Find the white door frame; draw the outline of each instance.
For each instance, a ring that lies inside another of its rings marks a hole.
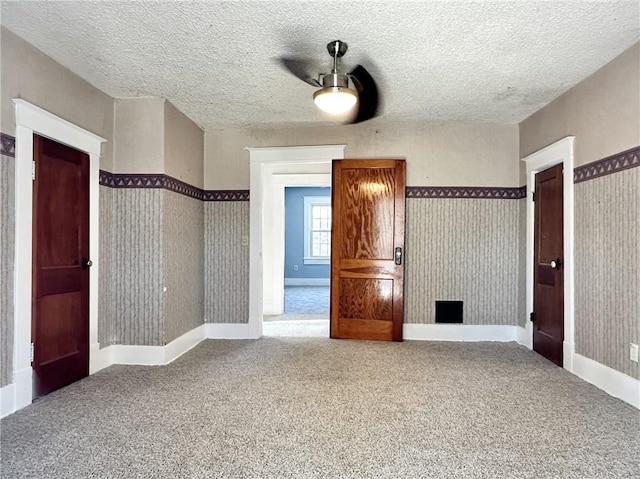
[[[106,140],[21,99],[14,99],[16,124],[15,169],[15,267],[14,282],[14,351],[13,358],[14,410],[20,409],[32,403],[32,368],[30,358],[32,302],[32,215],[33,197],[32,174],[33,148],[33,133],[38,134],[88,153],[90,159],[89,174],[89,249],[94,266],[90,269],[89,296],[89,313],[90,373],[95,371],[96,365],[95,351],[99,350],[98,334],[99,208],[99,162],[102,142]]]
[[[285,187],[295,186],[316,187],[322,187],[331,186],[331,173],[286,174],[274,173],[271,177],[271,184],[265,189],[264,203],[265,211],[269,211],[269,221],[263,224],[263,250],[265,259],[263,266],[263,315],[279,315],[284,313],[284,280],[285,248]]]
[[[533,344],[533,327],[529,319],[529,315],[533,310],[534,276],[534,238],[535,204],[532,200],[532,196],[535,190],[535,175],[539,172],[561,163],[563,164],[563,218],[564,270],[564,330],[563,353],[563,367],[573,373],[573,357],[575,350],[574,321],[574,180],[573,176],[574,166],[574,136],[568,136],[522,159],[526,165],[527,187],[526,270],[526,307],[527,314],[525,340],[525,346],[532,350]]]
[[[252,338],[262,337],[263,313],[264,307],[265,281],[274,281],[275,287],[270,290],[278,292],[278,287],[284,288],[284,184],[293,176],[310,175],[309,181],[318,181],[322,176],[331,173],[331,160],[336,159],[343,159],[345,145],[328,145],[322,146],[247,148],[250,155],[250,270],[248,336]],[[276,245],[271,247],[271,251],[267,251],[265,244]],[[274,237],[269,241],[265,241],[266,235]],[[278,281],[282,283],[280,287]]]

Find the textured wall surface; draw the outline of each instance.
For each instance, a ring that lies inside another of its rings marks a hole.
[[[199,188],[203,188],[204,131],[168,101],[164,102],[164,172],[172,177]]]
[[[164,327],[165,305],[163,288],[165,265],[163,237],[162,231],[164,190],[158,189],[118,189],[113,192],[114,219],[113,226],[113,260],[114,273],[112,279],[115,292],[115,305],[116,317],[115,328],[117,339],[114,343],[132,345],[164,345]]]
[[[11,383],[13,375],[13,342],[14,338],[13,309],[13,289],[15,226],[14,193],[14,158],[1,155],[0,160],[0,388]]]
[[[108,170],[119,173],[164,173],[164,134],[165,130],[164,113],[165,100],[161,98],[127,98],[114,100],[115,119],[114,124],[114,132],[115,136],[113,169]]]
[[[517,325],[524,327],[528,320],[526,304],[526,235],[527,201],[532,201],[524,198],[517,201],[518,205],[518,292],[518,300]]]
[[[113,201],[114,189],[103,186],[99,186],[99,225],[100,229],[99,246],[99,259],[98,263],[99,271],[98,319],[98,339],[101,349],[117,342],[117,337],[115,327],[116,310],[114,258],[115,250],[114,246],[115,228],[114,220],[117,216],[114,211]]]
[[[0,44],[1,49],[0,60],[1,69],[0,108],[0,129],[4,134],[15,135],[15,109],[12,98],[21,98],[29,102],[106,139],[102,146],[100,167],[112,171],[114,128],[114,102],[112,98],[38,50],[2,26],[0,30],[1,39]]]
[[[204,287],[203,283],[204,267],[204,202],[165,190],[164,194],[164,249],[165,285],[167,289],[165,296],[165,305],[164,338],[165,344],[196,327],[204,323]]]
[[[577,184],[575,188],[575,284],[576,352],[640,380],[639,364],[629,361],[629,342],[640,343],[640,268],[640,167],[631,169]]]
[[[520,123],[520,157],[524,157],[568,135],[576,135],[575,152],[575,166],[587,164],[636,146],[640,143],[640,44],[636,44],[600,69],[570,89],[555,100]],[[522,185],[526,180],[524,176],[525,168],[522,162]]]
[[[347,129],[342,125],[277,129],[248,129],[209,131],[205,134],[204,189],[247,189],[249,185],[249,155],[244,147],[273,147],[346,144],[345,158],[406,158],[406,180],[408,186],[492,186],[518,187],[522,185],[519,180],[518,125],[474,124],[433,124],[429,123],[377,121],[351,125]]]
[[[205,218],[205,250],[204,254],[205,266],[204,276],[205,290],[205,314],[206,322],[217,323],[247,323],[249,315],[249,246],[242,246],[242,236],[249,236],[249,201],[237,202],[206,202],[204,206]]]
[[[464,324],[484,325],[495,324],[513,325],[517,323],[518,303],[518,284],[519,200],[452,199],[408,199],[407,205],[405,292],[405,323],[435,323],[435,300],[464,300]]]

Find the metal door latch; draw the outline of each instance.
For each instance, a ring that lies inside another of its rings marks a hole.
[[[397,265],[401,265],[402,263],[402,248],[400,247],[396,247],[395,250],[395,264]]]

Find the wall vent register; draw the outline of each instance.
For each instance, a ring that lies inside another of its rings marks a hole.
[[[435,322],[438,323],[454,324],[459,323],[457,324],[463,323],[463,301],[444,301],[435,301]]]

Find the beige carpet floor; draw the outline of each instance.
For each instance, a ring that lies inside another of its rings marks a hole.
[[[266,338],[255,341],[206,341],[166,367],[114,366],[43,398],[0,422],[1,476],[5,478],[482,478],[637,478],[640,467],[640,412],[513,343],[354,342],[316,338]]]

